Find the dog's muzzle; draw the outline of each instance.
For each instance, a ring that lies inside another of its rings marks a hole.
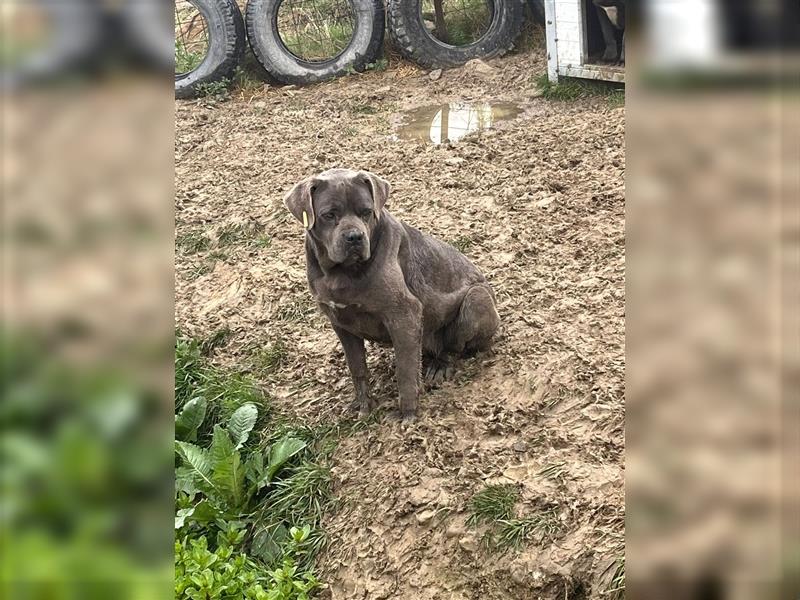
[[[353,229],[342,233],[340,245],[342,249],[346,259],[367,260],[370,255],[369,242],[364,232],[357,229]]]

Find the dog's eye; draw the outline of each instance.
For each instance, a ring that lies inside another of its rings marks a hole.
[[[324,218],[329,221],[331,221],[335,220],[336,216],[335,213],[330,212],[323,215],[323,219]]]
[[[362,219],[366,219],[370,218],[372,214],[372,210],[366,209],[368,210],[362,210],[359,214],[359,215]]]

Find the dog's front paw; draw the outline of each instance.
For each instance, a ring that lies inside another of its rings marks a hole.
[[[400,412],[401,420],[402,425],[408,425],[412,424],[416,421],[417,415],[416,410],[406,410]]]
[[[377,407],[377,403],[369,396],[356,396],[350,404],[348,409],[352,412],[356,412],[359,418],[364,418],[370,415],[373,410]]]
[[[362,419],[368,418],[372,411],[371,405],[367,405],[361,404],[358,410],[358,417]]]

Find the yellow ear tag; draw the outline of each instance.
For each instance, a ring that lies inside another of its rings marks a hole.
[[[306,211],[303,211],[302,215],[303,217],[303,224],[305,229],[308,229],[309,226],[308,221],[308,216]]]

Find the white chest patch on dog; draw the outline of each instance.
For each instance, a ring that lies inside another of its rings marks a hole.
[[[340,304],[333,301],[329,301],[325,303],[331,308],[336,309],[342,309],[347,308],[348,305],[344,304]]]

